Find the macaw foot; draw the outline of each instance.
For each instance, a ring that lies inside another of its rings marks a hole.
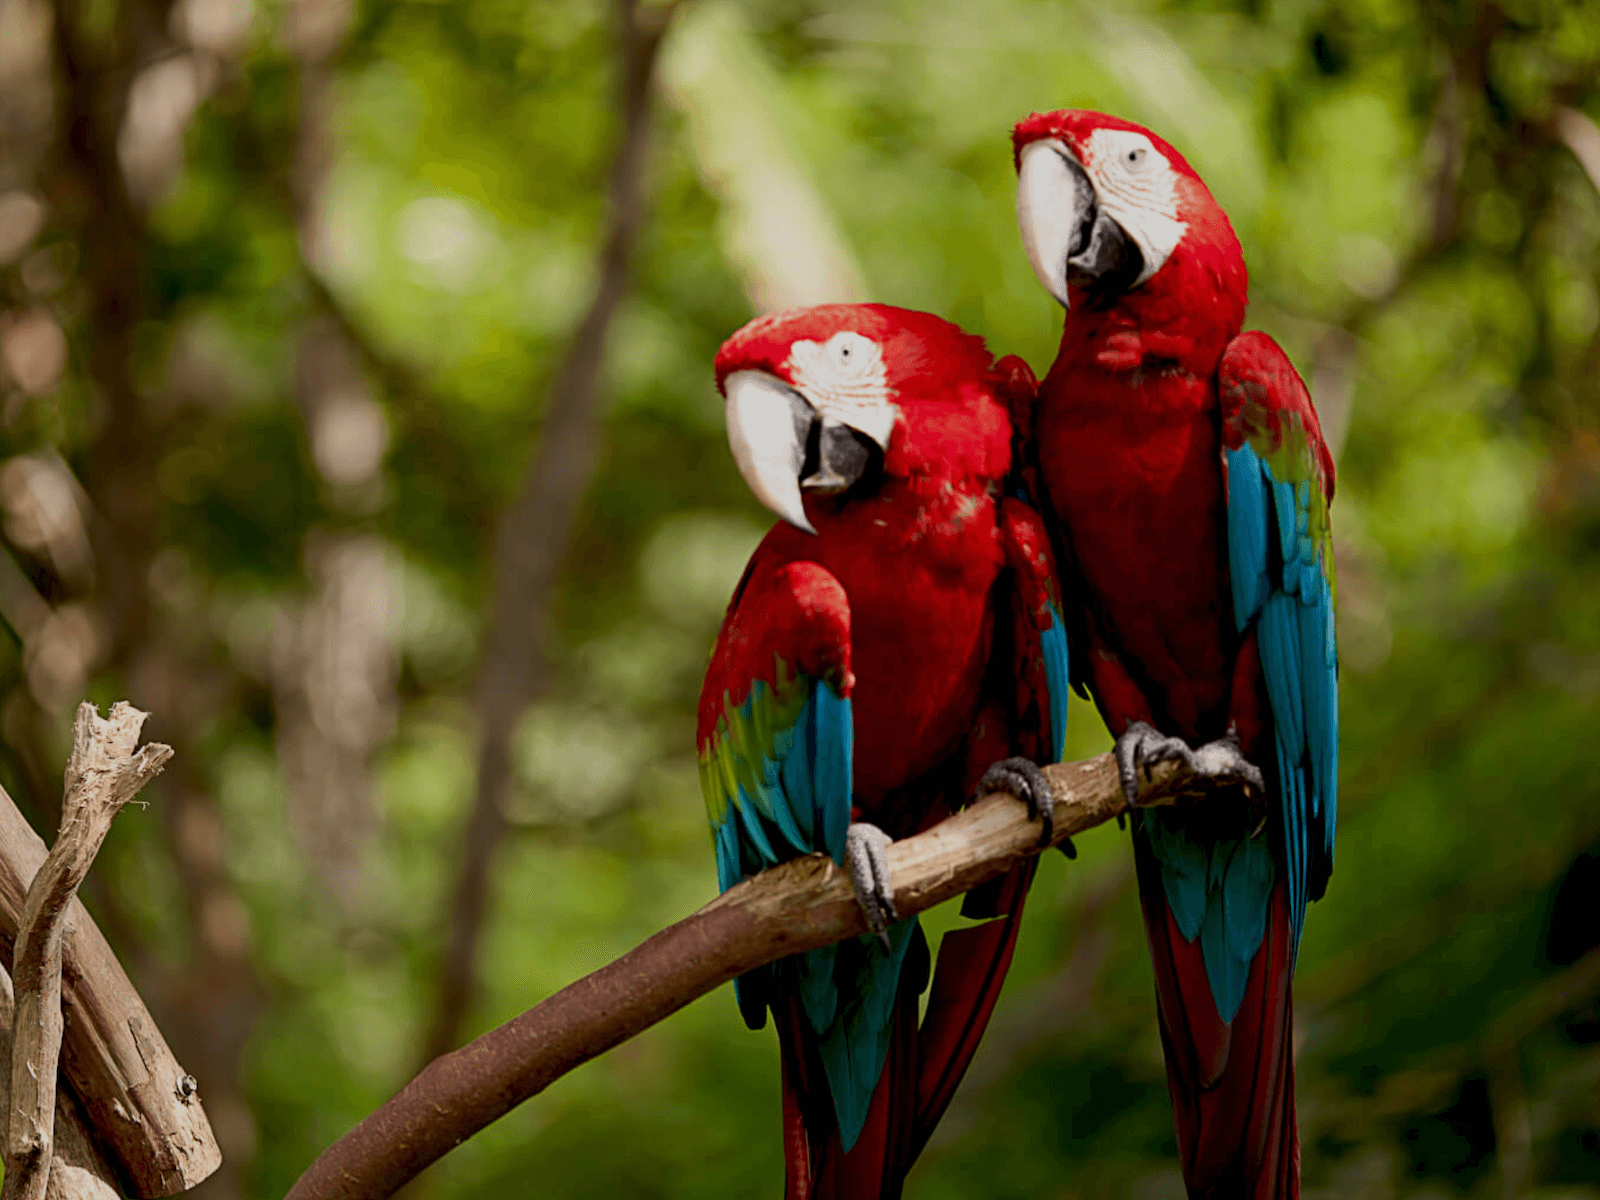
[[[899,919],[894,903],[886,853],[892,841],[882,829],[867,822],[853,822],[847,827],[845,861],[853,891],[871,929],[887,955],[892,949],[887,932],[888,925]]]
[[[1117,740],[1114,749],[1122,787],[1130,812],[1136,801],[1139,787],[1138,772],[1142,766],[1146,780],[1150,779],[1152,766],[1164,761],[1180,761],[1195,774],[1222,779],[1233,778],[1264,792],[1264,781],[1261,771],[1243,755],[1236,732],[1231,726],[1226,736],[1192,750],[1181,738],[1166,737],[1144,722],[1134,720]]]
[[[1049,845],[1053,834],[1054,801],[1052,788],[1038,765],[1025,757],[1011,757],[999,761],[990,766],[979,783],[979,793],[1001,790],[1009,792],[1025,803],[1030,819],[1039,819],[1042,824],[1040,846]],[[1076,851],[1070,839],[1065,839],[1060,847],[1069,858],[1076,858]]]

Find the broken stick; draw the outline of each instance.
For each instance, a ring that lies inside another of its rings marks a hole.
[[[92,704],[81,704],[73,728],[74,744],[66,769],[62,822],[57,840],[28,888],[15,941],[12,970],[15,995],[12,1032],[11,1087],[5,1146],[5,1178],[0,1200],[44,1200],[53,1158],[57,1076],[63,1038],[62,979],[64,952],[76,892],[100,848],[116,813],[161,769],[173,751],[160,743],[138,748],[139,732],[147,715],[120,701],[103,720]]]

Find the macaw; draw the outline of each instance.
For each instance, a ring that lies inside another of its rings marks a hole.
[[[891,839],[914,834],[959,808],[976,787],[1011,790],[1050,833],[1053,797],[1036,763],[1059,757],[1064,736],[1069,656],[1047,538],[1039,515],[1020,497],[1002,492],[1012,461],[1011,406],[1031,407],[1036,384],[1020,358],[994,363],[981,340],[932,315],[879,305],[828,305],[757,318],[724,343],[715,361],[731,448],[750,489],[781,519],[761,541],[732,597],[705,676],[698,720],[699,761],[721,888],[788,858],[822,852],[846,870],[874,934],[792,957],[737,980],[738,1007],[753,1029],[772,1011],[781,1044],[786,1197],[893,1197],[953,1094],[987,1023],[1008,966],[1036,858],[967,896],[966,915],[994,919],[944,935],[921,1028],[917,1002],[929,979],[929,951],[916,919],[898,919],[885,854]]]
[[[1059,352],[1040,390],[1034,451],[1074,632],[1087,683],[1112,734],[1123,787],[1132,803],[1139,769],[1168,758],[1241,785],[1202,802],[1137,812],[1132,833],[1182,1169],[1191,1196],[1245,1198],[1298,1196],[1300,1161],[1293,1092],[1291,981],[1307,902],[1323,896],[1332,868],[1336,810],[1338,666],[1334,627],[1334,572],[1329,517],[1336,472],[1309,394],[1284,352],[1265,333],[1241,333],[1248,283],[1241,247],[1223,210],[1184,158],[1161,138],[1133,123],[1091,111],[1033,114],[1013,129],[1018,215],[1028,258],[1044,287],[1067,311]]]

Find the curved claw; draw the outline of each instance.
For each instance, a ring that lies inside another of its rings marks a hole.
[[[1160,762],[1173,760],[1182,761],[1190,769],[1199,772],[1201,768],[1196,755],[1182,739],[1165,736],[1143,721],[1132,721],[1116,741],[1114,749],[1120,780],[1129,812],[1136,805],[1139,788],[1138,772],[1142,767],[1146,780],[1150,779],[1152,767]]]
[[[986,771],[979,784],[980,792],[1001,790],[1010,792],[1026,804],[1030,819],[1037,818],[1043,823],[1039,845],[1046,846],[1052,840],[1054,820],[1054,801],[1052,788],[1038,765],[1024,757],[1011,757],[996,762]],[[1069,857],[1075,857],[1075,848],[1070,848],[1070,840],[1062,847]]]
[[[887,933],[888,925],[900,919],[894,904],[887,859],[887,850],[892,841],[882,829],[867,822],[854,822],[848,826],[846,836],[845,863],[856,899],[885,954],[891,953],[891,944]]]
[[[1160,761],[1180,761],[1195,774],[1215,778],[1233,778],[1252,786],[1259,792],[1264,791],[1264,780],[1261,770],[1244,756],[1236,731],[1231,727],[1225,736],[1193,750],[1180,738],[1166,737],[1144,722],[1133,721],[1117,740],[1114,750],[1123,791],[1130,811],[1136,802],[1139,785],[1138,772],[1142,766],[1147,781],[1151,776],[1151,768]]]
[[[1193,769],[1198,773],[1214,777],[1232,777],[1243,781],[1261,793],[1265,792],[1264,778],[1260,769],[1245,757],[1235,728],[1231,726],[1225,736],[1198,748],[1194,753]]]

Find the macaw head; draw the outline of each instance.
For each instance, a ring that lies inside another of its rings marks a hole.
[[[718,387],[725,398],[726,433],[740,472],[758,499],[780,518],[808,532],[816,532],[805,511],[803,494],[838,495],[869,487],[876,478],[966,470],[1004,475],[1009,458],[1009,420],[997,398],[992,359],[981,340],[930,314],[875,304],[838,304],[783,311],[752,320],[720,347],[715,366]]]
[[[1130,121],[1084,109],[1031,115],[1016,125],[1012,135],[1018,179],[1017,212],[1026,251],[1040,283],[1068,310],[1081,301],[1100,308],[1147,292],[1180,298],[1192,304],[1218,291],[1236,302],[1242,320],[1246,279],[1240,246],[1224,211],[1184,157],[1157,135]]]

